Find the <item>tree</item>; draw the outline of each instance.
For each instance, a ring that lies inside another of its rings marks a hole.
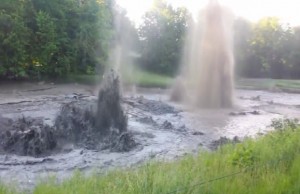
[[[169,5],[163,0],[156,0],[153,8],[144,15],[144,22],[139,29],[139,35],[141,40],[142,50],[142,55],[141,62],[142,66],[146,69],[154,72],[172,75],[176,73],[180,62],[181,52],[183,47],[184,41],[184,37],[187,26],[187,19],[189,16],[188,11],[184,8],[178,8],[176,9]]]
[[[300,76],[300,27],[294,27],[296,28],[292,29],[292,36],[290,39],[289,45],[288,46],[290,49],[290,54],[289,58],[287,62],[289,64],[290,70],[290,78],[296,79],[297,77],[299,80]]]
[[[140,42],[137,30],[134,25],[126,15],[126,11],[122,7],[115,6],[114,13],[114,18],[113,22],[114,26],[114,34],[112,44],[112,49],[110,59],[110,64],[121,73],[121,77],[123,76],[127,76],[131,74],[133,70],[133,66],[136,65],[136,59],[139,54]]]
[[[7,78],[30,78],[32,79],[46,77],[57,77],[73,73],[88,74],[95,73],[96,68],[103,69],[107,62],[108,58],[109,47],[111,40],[113,28],[112,23],[112,12],[113,0],[53,0],[49,1],[41,0],[1,0],[0,7],[0,76]]]
[[[244,19],[240,18],[239,18],[235,21],[234,26],[234,31],[235,37],[234,41],[235,55],[236,71],[239,76],[246,77],[260,77],[261,75],[262,65],[260,62],[259,56],[256,56],[252,51],[250,44],[252,36],[252,24],[248,21]]]
[[[24,77],[28,75],[26,73],[28,54],[26,51],[27,46],[29,43],[29,37],[31,33],[30,29],[26,25],[23,19],[24,11],[24,2],[19,0],[2,0],[0,6],[1,4],[0,15],[0,73],[0,77],[3,76],[13,78]],[[17,4],[19,6],[13,6]]]
[[[294,64],[296,60],[292,60],[293,56],[297,56],[298,51],[297,48],[298,43],[291,27],[281,24],[278,18],[268,17],[260,20],[258,23],[252,24],[247,23],[241,20],[236,21],[236,36],[235,40],[236,52],[236,59],[238,71],[242,77],[259,77],[282,78],[288,78],[292,77],[292,68],[298,66]]]

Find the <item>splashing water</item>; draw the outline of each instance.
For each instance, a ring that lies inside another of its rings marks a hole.
[[[171,98],[175,100],[186,102],[194,107],[207,108],[229,108],[233,106],[233,67],[234,63],[232,43],[231,39],[232,33],[232,18],[229,12],[216,1],[215,0],[211,0],[203,11],[201,12],[199,21],[193,25],[187,35],[186,45],[183,56],[183,60],[181,74],[174,85]]]
[[[109,55],[109,66],[117,72],[120,79],[120,86],[122,91],[127,89],[133,90],[135,86],[133,83],[130,83],[130,79],[128,82],[128,78],[130,78],[134,72],[135,55],[137,55],[135,52],[135,40],[136,36],[133,25],[127,17],[125,13],[121,8],[116,6],[114,9],[114,19],[113,26],[115,34],[113,46],[111,51]]]

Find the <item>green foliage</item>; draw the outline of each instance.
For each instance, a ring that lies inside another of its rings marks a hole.
[[[0,77],[5,76],[11,78],[15,78],[22,77],[26,76],[26,69],[28,58],[28,53],[25,51],[29,43],[30,29],[26,25],[23,19],[24,11],[24,2],[18,2],[17,0],[13,0],[12,2],[6,0],[0,3],[0,12],[0,72]],[[10,4],[14,2],[21,4],[15,8]],[[5,9],[1,9],[2,5]]]
[[[112,35],[112,1],[108,0],[103,1],[97,0],[80,1],[76,0],[53,0],[49,1],[41,0],[2,0],[0,6],[0,77],[9,78],[41,78],[42,76],[53,77],[62,77],[69,73],[94,74],[97,69],[103,69],[107,62],[109,46]]]
[[[108,65],[109,52],[114,45],[120,43],[125,51],[132,51],[136,57],[141,54],[139,61],[140,66],[148,71],[171,76],[177,73],[184,44],[185,31],[189,25],[190,16],[186,8],[174,8],[163,0],[156,0],[153,7],[144,15],[143,22],[137,30],[128,19],[125,12],[116,6],[114,0],[53,0],[49,1],[41,0],[1,0],[0,5],[0,78],[18,79],[22,78],[39,79],[46,77],[62,77],[68,74],[86,74],[91,75],[101,72]],[[263,77],[285,79],[295,79],[300,77],[300,28],[283,25],[277,18],[267,17],[254,24],[239,18],[235,23],[235,44],[236,70],[239,76],[256,78]],[[121,62],[126,63],[128,59],[123,57]]]
[[[259,22],[252,24],[244,20],[240,19],[235,22],[235,28],[236,38],[235,43],[236,57],[237,71],[240,76],[247,77],[266,77],[278,79],[287,78],[299,78],[300,72],[300,65],[299,61],[300,57],[299,46],[300,35],[298,28],[292,28],[287,25],[283,25],[278,18],[268,17],[260,20]]]
[[[0,186],[0,194],[15,194],[18,192],[14,189],[11,189],[5,186],[1,185]]]
[[[232,155],[231,163],[240,167],[244,167],[244,168],[253,166],[255,164],[256,158],[255,154],[252,148],[248,145],[237,145],[237,147],[234,151]]]
[[[50,74],[57,73],[59,74],[61,72],[57,72],[56,65],[52,64],[53,59],[52,59],[54,54],[55,54],[59,51],[57,38],[56,27],[54,20],[49,14],[42,11],[39,11],[36,15],[36,20],[37,30],[35,33],[35,45],[34,49],[32,53],[32,62],[33,70],[39,74],[37,75],[48,73]]]
[[[289,129],[293,130],[297,129],[297,128],[299,124],[299,120],[297,119],[274,119],[276,120],[272,120],[271,128],[272,126],[275,130],[279,131],[283,131],[287,129]]]
[[[124,73],[123,78],[124,82],[128,84],[135,85],[142,87],[149,87],[149,88],[153,87],[166,88],[171,85],[171,84],[173,80],[171,77],[164,75],[162,75],[145,71],[141,70],[138,70],[136,67],[136,69],[128,73]]]
[[[182,50],[184,42],[184,37],[185,33],[188,23],[187,21],[189,16],[187,10],[184,8],[178,8],[176,9],[169,5],[163,0],[156,0],[153,8],[144,15],[144,22],[139,29],[139,34],[141,39],[142,49],[142,54],[141,63],[144,68],[151,71],[162,74],[174,75],[177,72],[180,60]]]

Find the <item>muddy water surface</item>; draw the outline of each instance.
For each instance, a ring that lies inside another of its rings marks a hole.
[[[61,152],[42,158],[38,158],[5,154],[0,155],[0,180],[7,183],[16,183],[22,189],[30,189],[39,181],[54,175],[60,180],[67,178],[77,169],[81,170],[86,173],[96,172],[100,173],[113,168],[136,166],[152,159],[169,160],[175,159],[187,153],[195,153],[200,149],[214,149],[216,145],[212,143],[222,137],[232,138],[237,137],[241,139],[246,136],[254,136],[265,133],[271,129],[269,126],[273,118],[300,118],[300,94],[272,93],[264,91],[244,90],[236,91],[236,108],[229,110],[194,110],[169,101],[165,91],[157,90],[142,90],[137,95],[126,94],[123,100],[123,105],[129,117],[128,130],[133,133],[138,146],[129,152],[119,153],[106,150],[101,151],[84,149],[68,145]],[[3,117],[15,119],[23,116],[43,119],[45,123],[52,125],[58,112],[63,104],[75,101],[96,99],[92,92],[94,88],[75,84],[62,85],[40,84],[8,84],[0,87],[0,113]]]

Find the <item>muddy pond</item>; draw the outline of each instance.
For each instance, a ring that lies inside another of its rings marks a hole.
[[[1,152],[0,159],[0,176],[1,182],[14,183],[21,189],[31,189],[40,181],[54,175],[60,180],[67,178],[77,169],[87,174],[94,172],[101,173],[111,169],[136,166],[151,160],[173,160],[187,154],[197,152],[204,149],[215,150],[225,137],[229,139],[237,139],[241,140],[245,137],[262,135],[271,130],[270,124],[273,119],[282,118],[300,118],[300,94],[274,93],[266,91],[244,90],[235,91],[236,105],[234,109],[196,111],[170,101],[167,90],[151,89],[139,89],[137,93],[125,93],[122,99],[122,105],[128,118],[128,130],[135,143],[131,149],[95,149],[88,147],[66,144],[59,152],[54,150],[50,153],[36,157],[19,154]],[[8,125],[13,121],[24,118],[32,118],[50,127],[54,125],[56,117],[64,104],[71,103],[95,101],[97,98],[92,87],[76,84],[67,84],[63,85],[23,83],[21,84],[10,84],[0,85],[0,130],[3,130],[3,126]],[[40,130],[49,130],[42,127]],[[51,146],[51,137],[48,146]]]

